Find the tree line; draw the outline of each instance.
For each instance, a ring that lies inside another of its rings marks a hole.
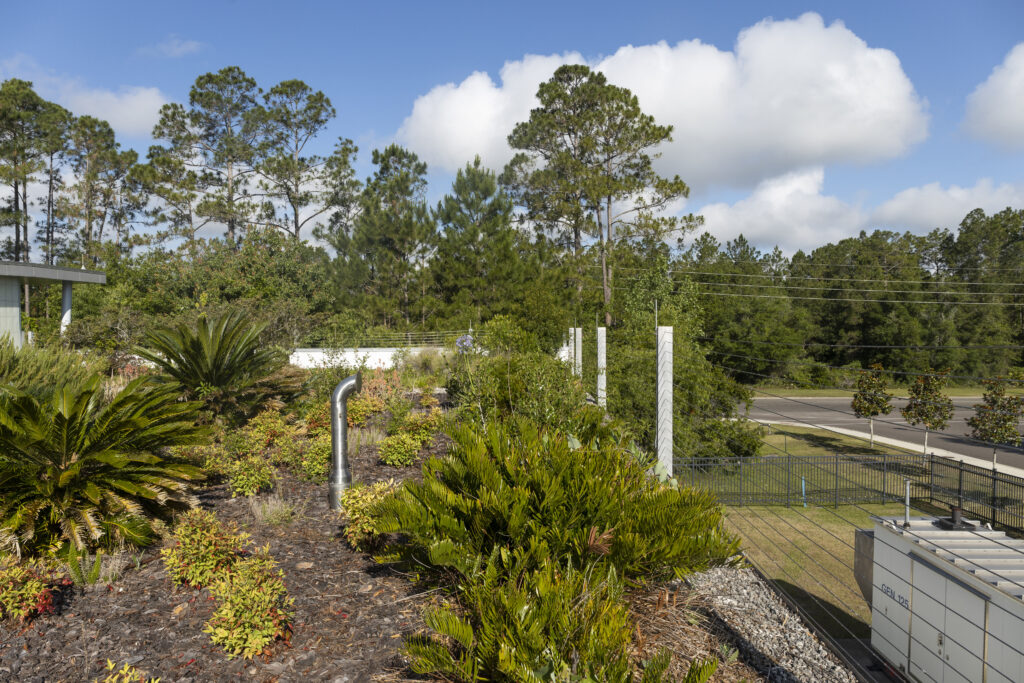
[[[126,348],[149,319],[192,315],[199,309],[229,305],[247,307],[282,344],[329,344],[409,331],[464,329],[501,314],[516,318],[548,347],[558,346],[565,327],[599,320],[617,330],[629,327],[637,304],[670,307],[673,296],[700,310],[697,342],[721,371],[745,383],[851,384],[856,379],[846,370],[880,364],[888,370],[950,369],[951,377],[993,377],[1020,367],[1024,328],[1020,280],[1024,253],[1024,211],[1009,209],[991,216],[974,210],[954,232],[942,227],[922,236],[878,230],[790,256],[759,250],[741,236],[724,244],[700,230],[700,216],[675,216],[667,209],[690,192],[684,180],[655,172],[658,148],[673,132],[642,111],[634,95],[583,65],[563,66],[537,90],[538,106],[508,134],[515,156],[504,169],[490,170],[475,159],[457,173],[450,191],[434,207],[427,202],[427,166],[413,152],[395,144],[372,151],[373,173],[361,181],[352,167],[359,151],[351,139],[322,140],[337,111],[325,94],[296,79],[265,89],[236,66],[199,76],[184,102],[164,105],[145,159],[121,147],[107,122],[76,115],[38,96],[27,81],[12,79],[0,84],[0,226],[10,230],[0,243],[4,259],[97,267],[108,271],[109,287],[83,289],[72,337],[80,343]],[[55,287],[25,297],[27,325],[43,337],[56,329]],[[637,297],[638,286],[663,294]]]

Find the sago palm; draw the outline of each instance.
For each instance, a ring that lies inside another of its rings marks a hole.
[[[45,402],[9,387],[0,389],[0,546],[18,554],[71,545],[77,550],[99,545],[144,544],[152,537],[152,520],[196,504],[189,490],[189,481],[202,476],[196,468],[160,454],[164,447],[194,443],[204,435],[195,422],[196,404],[180,401],[175,387],[156,385],[151,378],[141,378],[128,384],[109,402],[105,400],[100,375],[96,375],[81,388],[61,387]]]
[[[186,399],[201,400],[217,421],[233,421],[250,417],[276,398],[283,399],[298,392],[301,387],[296,378],[282,371],[286,359],[278,349],[261,345],[260,336],[264,326],[253,323],[241,313],[229,312],[211,320],[202,315],[194,328],[181,324],[152,331],[145,338],[145,347],[137,351],[140,356],[156,364],[171,379],[182,386]]]

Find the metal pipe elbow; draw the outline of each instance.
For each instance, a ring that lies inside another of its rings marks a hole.
[[[333,510],[341,509],[341,496],[352,480],[348,459],[347,444],[347,399],[353,393],[361,390],[361,373],[357,373],[341,381],[332,392],[331,401],[331,424],[332,446],[331,463],[328,481],[329,489],[329,507]]]

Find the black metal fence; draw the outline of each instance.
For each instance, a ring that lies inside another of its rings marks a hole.
[[[915,502],[944,507],[960,505],[967,515],[1024,535],[1024,479],[942,457],[922,454],[840,455],[797,456],[789,454],[751,458],[677,459],[674,464],[676,477],[681,483],[715,491],[723,504],[736,506],[755,505],[830,505],[897,502],[904,500],[908,479],[911,485],[911,497]]]

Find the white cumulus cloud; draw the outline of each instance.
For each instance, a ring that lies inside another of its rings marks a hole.
[[[145,46],[139,49],[140,54],[157,57],[172,58],[177,58],[198,52],[202,49],[203,45],[199,41],[182,38],[173,34],[168,36],[165,40],[157,44]]]
[[[659,167],[664,174],[679,174],[697,190],[716,184],[747,186],[794,170],[836,162],[868,163],[901,155],[927,135],[926,103],[918,96],[894,52],[870,47],[839,21],[826,26],[818,14],[808,13],[796,19],[781,21],[767,19],[741,32],[731,52],[696,40],[621,48],[610,56],[589,62],[577,53],[543,56],[531,55],[505,64],[496,83],[486,72],[475,72],[458,84],[439,85],[418,99],[396,136],[432,164],[452,171],[479,153],[487,165],[500,168],[512,155],[505,140],[515,123],[526,119],[535,102],[536,88],[564,63],[585,63],[607,74],[609,81],[635,92],[643,109],[661,122],[674,125],[674,141],[664,147]]]
[[[718,203],[703,206],[699,211],[705,218],[704,228],[723,243],[742,234],[748,241],[766,250],[778,245],[785,253],[811,248],[856,234],[865,225],[867,217],[862,210],[835,197],[822,194],[824,182],[824,168],[818,167],[791,172],[760,182],[750,195],[732,204]]]
[[[980,139],[993,143],[1024,150],[1024,81],[1024,43],[1018,43],[1007,55],[1002,63],[996,67],[985,81],[979,85],[967,98],[964,126],[968,132]]]
[[[973,187],[962,187],[955,185],[944,187],[937,182],[903,190],[877,208],[873,213],[873,222],[881,227],[892,226],[897,229],[907,229],[917,232],[925,232],[934,228],[944,228],[955,229],[970,211],[980,208],[990,215],[1009,207],[1024,208],[1024,186],[1005,183],[997,185],[989,178],[978,180]]]
[[[19,78],[33,82],[34,88],[40,96],[58,103],[77,115],[87,114],[108,121],[119,136],[140,137],[149,136],[159,117],[159,108],[169,100],[158,88],[149,86],[123,86],[115,90],[91,86],[78,78],[54,73],[25,56],[17,56],[0,62],[0,79]]]

